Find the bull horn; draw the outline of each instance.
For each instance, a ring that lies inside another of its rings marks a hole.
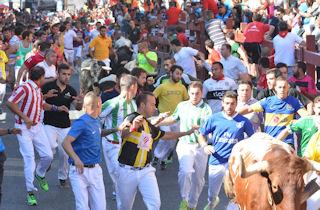
[[[89,67],[83,67],[85,68],[81,68],[81,71],[85,70],[90,71],[92,69]]]
[[[305,189],[302,195],[300,202],[300,204],[302,204],[316,192],[320,189],[319,185],[317,184],[315,180],[317,179],[314,179],[308,183],[305,187]]]
[[[267,161],[260,161],[250,165],[246,168],[241,155],[238,156],[240,163],[239,167],[240,171],[240,174],[241,178],[247,178],[257,173],[259,173],[264,172],[268,170],[269,165]]]

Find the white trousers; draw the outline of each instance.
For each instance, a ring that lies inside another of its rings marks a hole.
[[[148,166],[141,170],[134,170],[127,168],[119,167],[118,172],[119,170],[119,175],[117,178],[117,191],[119,195],[121,204],[118,206],[118,210],[131,210],[133,205],[136,193],[138,188],[143,198],[143,200],[148,210],[159,210],[161,203],[159,190],[157,180],[155,174],[156,169],[151,166]]]
[[[69,177],[73,192],[75,197],[76,207],[77,210],[105,210],[106,208],[105,186],[104,185],[102,170],[100,166],[98,164],[93,168],[84,168],[83,173],[79,174],[75,166],[70,165],[69,173]]]
[[[118,160],[118,156],[120,148],[120,144],[113,144],[105,139],[104,137],[102,140],[103,156],[104,154],[104,156],[108,172],[111,178],[115,189],[118,189],[117,188],[117,180],[119,163]],[[120,201],[118,192],[116,190],[116,194],[117,206],[119,206],[121,202]]]
[[[154,156],[160,160],[161,161],[165,160],[174,149],[176,145],[177,141],[178,140],[160,140],[156,146],[155,150],[154,151]],[[169,126],[161,126],[160,129],[166,132],[178,132],[179,130],[179,123],[176,123]]]
[[[3,102],[3,100],[5,96],[6,92],[6,84],[4,84],[0,83],[0,106]]]
[[[28,130],[25,124],[15,124],[15,127],[21,129],[22,132],[21,135],[16,135],[19,143],[19,150],[23,158],[24,164],[24,172],[26,184],[27,191],[33,191],[37,190],[33,184],[35,173],[34,175],[35,169],[37,175],[41,177],[45,177],[46,172],[50,165],[53,159],[53,154],[42,124],[38,123],[37,125],[33,126]],[[34,149],[35,148],[39,155],[40,159],[36,168]]]
[[[198,201],[198,199],[202,191],[205,182],[204,178],[207,166],[208,156],[198,144],[190,144],[183,142],[178,142],[176,150],[178,156],[179,164],[178,180],[180,188],[180,194],[183,200],[187,200],[190,208],[196,208]]]
[[[82,46],[77,46],[79,47],[74,47],[74,57],[75,59],[83,57],[82,56]]]
[[[67,61],[69,64],[73,66],[74,62],[74,50],[72,49],[73,50],[69,49],[64,49],[64,53]]]
[[[67,153],[63,150],[62,144],[64,139],[67,135],[70,129],[71,128],[60,128],[49,125],[44,125],[45,131],[49,141],[53,154],[55,154],[56,150],[57,146],[58,147],[59,157],[58,179],[62,180],[66,180],[68,177],[68,157]]]
[[[102,143],[103,153],[107,167],[107,169],[114,184],[116,183],[116,178],[118,175],[117,171],[118,171],[119,164],[118,160],[118,156],[120,148],[120,144],[113,144],[108,141],[104,139],[103,138]]]
[[[228,163],[224,163],[226,164],[214,165],[209,165],[209,169],[208,184],[208,201],[209,203],[214,201],[215,197],[217,197],[218,196],[223,182],[223,178],[225,174],[226,170],[228,170]]]

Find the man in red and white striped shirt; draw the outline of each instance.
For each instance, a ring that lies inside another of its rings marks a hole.
[[[64,111],[68,112],[68,109],[64,106],[56,107],[58,106],[46,104],[43,100],[42,92],[40,87],[44,80],[45,70],[41,67],[33,67],[29,73],[30,80],[29,80],[18,87],[9,98],[7,104],[11,111],[15,114],[16,122],[15,126],[22,131],[20,135],[17,135],[19,143],[19,149],[24,161],[24,173],[26,181],[26,187],[28,192],[27,197],[27,203],[30,205],[36,205],[37,203],[36,199],[33,193],[36,189],[33,183],[35,176],[42,190],[47,191],[49,189],[47,181],[45,179],[46,170],[50,167],[53,157],[53,156],[49,141],[45,133],[41,120],[41,113],[43,109],[55,111]],[[40,160],[36,168],[34,152],[34,147],[40,156]]]

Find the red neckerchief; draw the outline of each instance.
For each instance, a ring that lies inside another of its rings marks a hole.
[[[279,36],[282,36],[280,37],[285,38],[288,33],[288,31],[279,31]]]
[[[224,79],[224,75],[223,75],[219,78],[211,78],[217,81],[225,80]]]

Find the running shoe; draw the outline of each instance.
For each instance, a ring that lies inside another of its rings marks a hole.
[[[186,200],[182,200],[179,207],[179,210],[187,210],[188,206],[188,202]]]
[[[34,193],[31,192],[27,194],[27,203],[29,206],[33,206],[37,205],[37,201],[35,196]]]
[[[35,177],[39,184],[41,189],[46,192],[49,190],[48,182],[46,181],[45,177],[41,177],[36,174]]]

